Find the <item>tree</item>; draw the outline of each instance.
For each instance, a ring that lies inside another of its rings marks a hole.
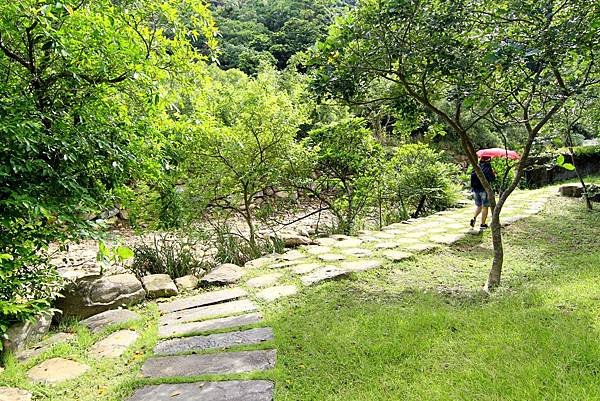
[[[255,223],[255,197],[266,188],[281,182],[289,158],[295,147],[294,137],[299,127],[306,119],[306,112],[299,101],[300,88],[286,81],[287,77],[271,69],[266,69],[252,79],[239,70],[222,71],[215,68],[211,71],[214,78],[213,83],[206,91],[206,103],[210,106],[205,115],[200,113],[189,117],[203,120],[187,143],[188,157],[187,172],[190,182],[190,196],[198,201],[201,209],[207,208],[229,211],[244,219],[248,229],[248,241],[253,251],[258,247]]]
[[[2,143],[0,154],[0,244],[2,283],[0,308],[6,314],[5,305],[33,305],[45,294],[50,297],[56,288],[49,285],[38,292],[36,278],[24,274],[45,266],[43,251],[51,241],[60,241],[81,235],[92,229],[83,218],[86,212],[96,210],[111,199],[111,192],[123,185],[147,165],[147,143],[161,142],[161,124],[169,119],[167,106],[176,100],[175,86],[182,85],[177,74],[202,71],[205,57],[193,50],[188,39],[204,37],[208,48],[214,47],[214,28],[209,10],[202,1],[148,1],[70,0],[59,2],[25,0],[0,3],[0,106]],[[32,311],[22,307],[20,313],[8,313],[10,319],[21,319]]]
[[[317,44],[311,64],[315,91],[351,101],[373,101],[377,99],[363,97],[372,81],[384,79],[393,83],[401,90],[400,96],[409,96],[437,115],[459,139],[465,153],[488,193],[493,211],[491,224],[494,255],[490,272],[485,288],[489,290],[500,284],[504,254],[502,243],[500,216],[503,204],[519,182],[534,140],[569,98],[576,97],[586,88],[598,83],[599,73],[595,55],[598,45],[599,3],[582,0],[568,1],[524,1],[440,0],[425,2],[418,0],[366,0],[331,28],[328,39]],[[503,193],[496,197],[478,165],[472,135],[478,125],[492,120],[520,129],[522,159],[518,165],[514,180]]]

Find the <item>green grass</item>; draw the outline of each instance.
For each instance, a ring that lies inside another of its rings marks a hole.
[[[311,289],[302,296],[275,306],[270,311],[269,323],[275,328],[278,362],[274,377],[276,381],[276,400],[503,400],[600,400],[600,271],[599,212],[588,213],[581,202],[553,197],[543,212],[511,226],[505,233],[506,253],[503,287],[490,297],[479,291],[486,277],[491,255],[488,237],[471,237],[453,247],[446,247],[427,255],[356,276],[354,280],[333,282]]]

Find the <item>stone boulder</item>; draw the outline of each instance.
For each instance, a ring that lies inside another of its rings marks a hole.
[[[0,387],[0,401],[32,401],[32,394],[29,392],[18,388],[4,387]]]
[[[569,197],[574,197],[578,198],[582,196],[583,194],[583,188],[579,185],[571,184],[567,184],[569,185],[563,185],[559,187],[559,192],[562,196]]]
[[[202,278],[201,282],[207,284],[234,284],[238,282],[241,278],[243,274],[243,269],[235,264],[222,264],[206,275]]]
[[[108,276],[93,275],[79,278],[68,284],[63,292],[64,297],[59,299],[56,306],[63,312],[63,318],[73,316],[85,318],[98,314],[102,312],[124,306],[134,305],[143,301],[146,295],[141,283],[133,274],[120,274],[116,275]]]
[[[194,275],[188,275],[175,279],[175,283],[177,287],[180,291],[191,290],[193,290],[197,288],[199,284],[199,279]]]
[[[52,314],[41,314],[34,318],[34,319],[12,325],[5,334],[5,338],[3,342],[6,349],[15,353],[24,349],[30,344],[40,339],[48,333],[52,320]]]
[[[178,288],[168,274],[154,274],[142,277],[142,283],[146,291],[148,298],[157,298],[174,296],[178,294]]]
[[[311,238],[293,233],[280,233],[280,238],[284,243],[285,247],[296,247],[304,245],[309,245],[313,244],[313,240]]]

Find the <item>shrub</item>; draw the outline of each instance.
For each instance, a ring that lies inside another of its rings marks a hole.
[[[458,187],[455,183],[459,173],[458,166],[443,161],[443,153],[434,151],[424,143],[403,145],[397,149],[390,163],[392,174],[395,178],[396,191],[399,204],[407,213],[414,217],[430,212],[442,210],[454,204],[458,197]]]
[[[173,278],[178,278],[191,274],[200,275],[204,271],[207,263],[200,260],[194,251],[199,242],[189,236],[177,238],[161,235],[154,238],[153,244],[150,245],[146,244],[137,245],[134,249],[134,259],[132,265],[128,268],[139,278],[151,274],[166,274]]]
[[[284,245],[281,239],[275,238],[259,238],[254,246],[247,239],[240,235],[230,232],[228,227],[224,226],[217,229],[214,244],[217,250],[215,258],[220,263],[231,263],[242,266],[249,261],[260,257],[265,254],[274,253],[281,253],[284,249]]]

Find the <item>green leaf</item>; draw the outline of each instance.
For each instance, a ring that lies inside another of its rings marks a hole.
[[[564,166],[563,165],[565,161],[564,155],[559,155],[556,159],[556,164],[560,166]]]
[[[122,246],[118,246],[116,249],[116,253],[120,260],[126,260],[131,258],[135,255],[132,249],[128,247]]]
[[[571,171],[575,170],[575,166],[573,164],[569,163],[565,163],[561,165],[563,166],[562,167],[567,170]]]

